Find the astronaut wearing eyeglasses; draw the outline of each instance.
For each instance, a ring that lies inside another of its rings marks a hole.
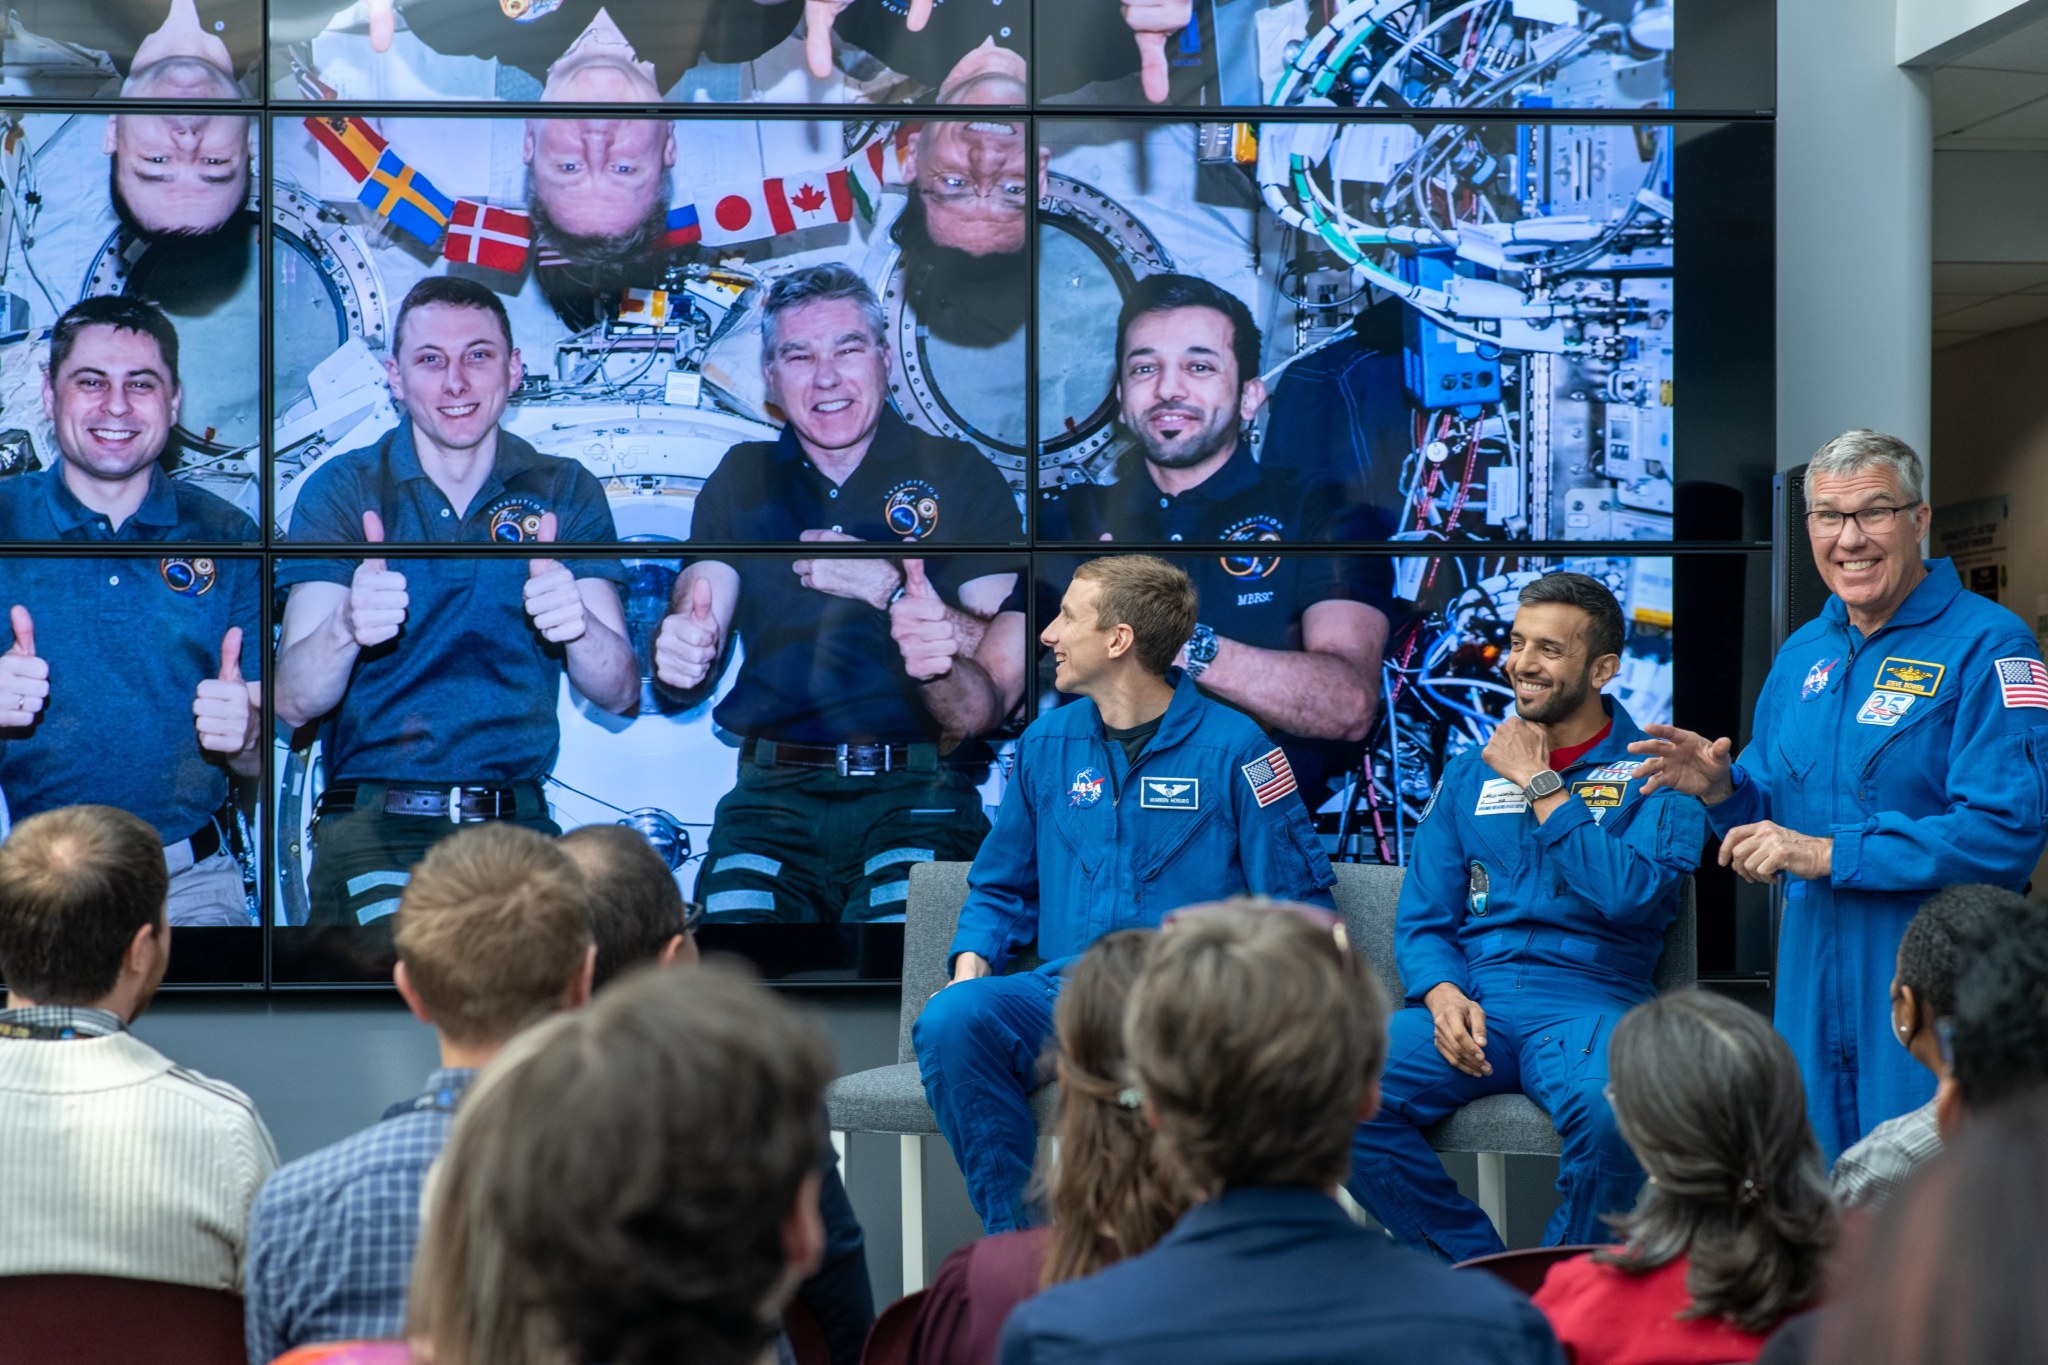
[[[1751,882],[1782,881],[1784,901],[1774,1019],[1800,1058],[1812,1124],[1830,1161],[1880,1122],[1922,1106],[1933,1094],[1934,1078],[1891,1042],[1887,989],[1906,924],[1929,893],[1963,882],[2023,889],[2048,839],[2048,673],[2033,635],[2014,613],[1965,589],[1951,560],[1922,560],[1919,547],[1930,523],[1919,456],[1895,437],[1860,429],[1832,439],[1812,460],[1805,476],[1808,538],[1817,569],[1832,593],[1818,617],[1792,634],[1779,651],[1757,705],[1750,742],[1731,762],[1732,741],[1656,724],[1630,751],[1647,757],[1639,772],[1647,787],[1668,786],[1701,797],[1721,842],[1720,861]]]

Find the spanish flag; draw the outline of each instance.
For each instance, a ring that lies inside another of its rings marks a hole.
[[[312,135],[359,184],[372,172],[387,147],[386,141],[361,118],[350,116],[317,116],[305,118],[304,124]]]

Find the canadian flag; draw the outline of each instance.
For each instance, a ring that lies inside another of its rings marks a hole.
[[[445,259],[507,272],[523,270],[532,242],[531,220],[526,215],[465,200],[457,200],[442,245]]]
[[[840,168],[797,176],[779,177],[713,192],[699,201],[711,204],[708,218],[701,223],[702,241],[708,245],[744,242],[789,233],[805,228],[847,222],[852,218],[854,203],[846,169]]]

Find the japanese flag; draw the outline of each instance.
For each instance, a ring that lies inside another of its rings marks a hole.
[[[701,214],[702,241],[708,245],[753,241],[810,227],[845,222],[852,217],[853,200],[844,168],[806,175],[773,178],[712,192],[699,201],[700,207],[708,203],[709,214]]]

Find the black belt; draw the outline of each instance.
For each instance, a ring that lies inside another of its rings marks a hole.
[[[767,766],[833,770],[842,776],[869,776],[912,767],[914,750],[921,748],[932,749],[932,757],[924,766],[931,767],[937,755],[934,746],[873,744],[809,745],[775,741],[766,746],[750,741],[746,748],[746,756]]]
[[[457,824],[516,818],[520,794],[537,790],[532,783],[506,786],[453,785],[442,788],[386,784],[384,788],[383,810],[387,814],[449,820]],[[356,811],[360,790],[366,783],[340,782],[325,787],[318,800],[315,813],[321,816]]]
[[[175,847],[178,842],[189,843],[191,850],[192,862],[196,864],[217,854],[223,846],[223,839],[217,820],[210,820],[185,840],[175,841],[166,848]]]

